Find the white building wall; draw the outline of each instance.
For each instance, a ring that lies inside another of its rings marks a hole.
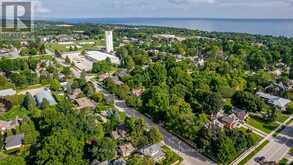
[[[109,53],[114,51],[113,44],[113,38],[112,31],[107,31],[105,32],[106,38],[106,51]]]

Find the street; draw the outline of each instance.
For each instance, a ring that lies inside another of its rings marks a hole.
[[[255,160],[255,159],[263,156],[266,158],[265,161],[274,161],[278,162],[280,160],[287,154],[291,147],[293,147],[293,123],[292,123],[282,131],[277,137],[273,137],[269,138],[269,141],[271,141],[246,164],[251,165],[258,165],[258,164]]]

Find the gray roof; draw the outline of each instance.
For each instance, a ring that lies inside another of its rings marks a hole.
[[[276,96],[271,95],[261,92],[257,92],[256,95],[265,99],[266,99],[266,100],[268,103],[281,108],[285,108],[288,104],[289,102],[290,104],[291,100],[286,99]]]
[[[20,145],[22,144],[24,137],[24,133],[16,135],[6,137],[5,142],[6,146],[5,144],[5,147],[8,148]]]
[[[45,89],[41,91],[35,95],[36,100],[39,105],[42,104],[44,98],[45,99],[49,102],[50,105],[55,105],[57,104],[53,96],[52,95],[50,90],[49,89]]]
[[[165,156],[165,153],[161,150],[161,146],[158,144],[154,144],[152,145],[146,146],[140,149],[139,152],[142,154],[146,156],[150,156],[154,161],[158,161]]]
[[[148,156],[152,156],[157,153],[161,151],[160,145],[156,144],[153,144],[153,145],[146,146],[140,149],[139,152],[143,154]]]
[[[112,165],[126,165],[127,164],[125,160],[121,159],[117,159],[119,160],[114,160],[112,163]]]
[[[0,97],[11,96],[16,94],[16,91],[12,89],[6,89],[4,90],[0,90]]]

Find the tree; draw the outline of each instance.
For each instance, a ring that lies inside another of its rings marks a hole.
[[[19,156],[8,156],[8,157],[2,160],[0,160],[0,165],[26,165],[25,159],[23,157]]]
[[[149,143],[152,144],[158,143],[162,141],[163,139],[163,137],[158,128],[152,128],[148,131],[147,135]]]
[[[235,93],[235,94],[232,98],[232,104],[237,107],[250,112],[258,112],[262,111],[262,110],[264,106],[264,102],[259,98],[248,92],[239,91]]]
[[[259,51],[255,52],[254,52],[248,55],[247,59],[247,63],[250,67],[251,68],[256,70],[261,69],[263,69],[266,65],[266,59],[261,55]]]
[[[145,108],[145,111],[152,116],[154,120],[159,121],[164,121],[165,118],[166,120],[167,115],[167,111],[169,107],[169,93],[166,87],[154,86],[148,91],[147,90],[143,97],[143,104]]]
[[[127,165],[155,165],[155,163],[150,159],[146,157],[139,155],[136,154],[134,155],[129,159],[127,161]]]
[[[228,137],[224,137],[221,139],[220,140],[218,144],[219,146],[218,145],[218,150],[217,157],[220,162],[224,164],[229,162],[234,159],[234,157],[237,153],[235,149],[233,140]]]
[[[67,79],[71,74],[72,73],[70,67],[64,67],[62,71],[62,72],[65,76]]]
[[[54,53],[56,57],[61,57],[61,53],[57,50],[56,51],[56,48]]]
[[[35,160],[34,164],[40,165],[47,164],[66,164],[79,165],[86,164],[86,163],[83,159],[83,142],[79,141],[75,138],[75,135],[71,134],[68,130],[64,129],[60,130],[54,130],[51,135],[48,136],[42,139],[40,145],[36,153]]]
[[[56,91],[60,90],[61,86],[59,81],[55,79],[53,79],[50,84],[50,88],[54,91]]]
[[[162,83],[166,82],[167,78],[167,71],[164,65],[160,63],[156,63],[149,66],[148,71],[150,78],[154,85],[160,85]]]
[[[23,122],[20,127],[20,131],[24,133],[24,144],[34,144],[36,142],[38,135],[39,137],[39,133],[36,129],[34,123],[30,120],[26,120],[28,121]]]
[[[112,71],[113,67],[113,66],[110,59],[108,57],[107,59],[102,61],[96,62],[93,64],[92,71],[93,73],[97,73],[108,72]]]
[[[30,93],[27,92],[24,98],[23,103],[22,105],[28,110],[32,111],[32,110],[36,108],[36,101],[35,100]]]
[[[67,56],[66,55],[65,62],[67,64],[71,64],[71,61],[69,57]]]
[[[82,50],[81,53],[81,55],[86,55],[86,51],[84,50]]]
[[[293,114],[293,102],[290,102],[288,105],[287,109],[287,113],[292,114]]]
[[[91,150],[92,157],[95,159],[98,159],[99,161],[112,160],[116,155],[116,151],[117,145],[115,141],[110,138],[107,138],[107,137],[101,140],[102,141],[97,142],[97,144],[93,146],[93,148]]]
[[[125,67],[129,70],[133,69],[135,66],[135,64],[133,58],[131,56],[128,56],[124,57],[124,63]]]
[[[49,108],[50,106],[49,101],[45,98],[43,98],[42,102],[41,109],[44,109],[42,110]]]
[[[46,54],[46,51],[45,44],[42,44],[39,49],[40,53],[42,54]]]
[[[219,111],[223,109],[223,101],[220,95],[216,93],[210,92],[206,92],[198,91],[196,95],[196,99],[198,100],[201,105],[201,108],[203,112],[205,112],[210,115],[215,114]]]

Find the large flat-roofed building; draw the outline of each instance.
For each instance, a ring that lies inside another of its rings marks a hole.
[[[109,53],[114,51],[113,44],[113,36],[112,31],[107,31],[105,32],[106,40],[106,51]]]
[[[86,56],[89,60],[94,61],[102,61],[107,59],[108,58],[110,59],[113,64],[115,64],[119,65],[120,63],[120,59],[117,57],[116,56],[105,53],[98,51],[87,51],[86,54]]]

